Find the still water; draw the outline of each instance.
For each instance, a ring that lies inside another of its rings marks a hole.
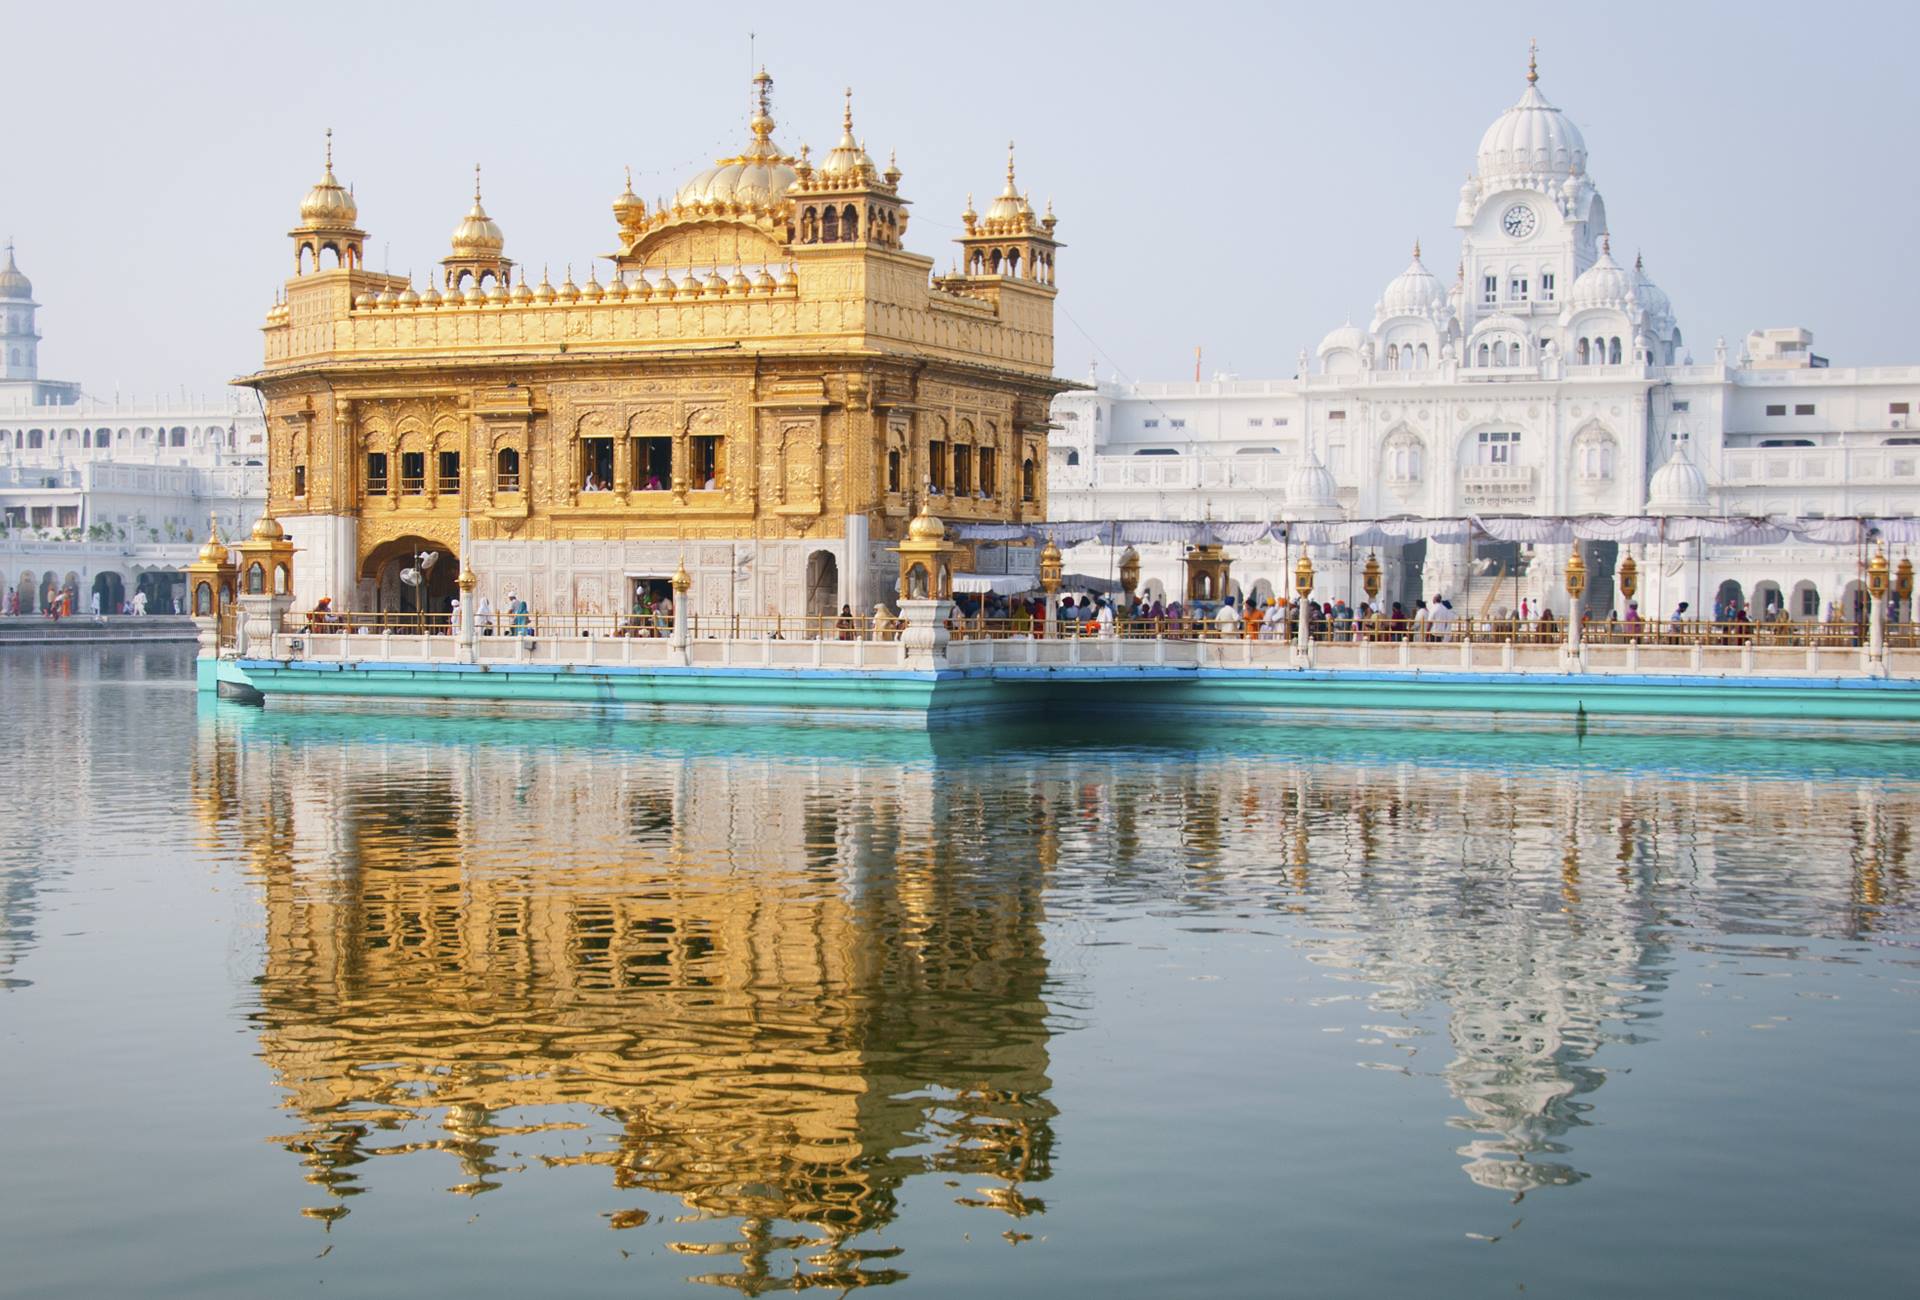
[[[0,1288],[11,1296],[696,1294],[883,1285],[920,1295],[1910,1295],[1918,1260],[1920,973],[1914,888],[1920,747],[1897,741],[1402,731],[1272,723],[903,730],[241,708],[196,700],[188,649],[0,650],[7,798],[0,806]]]

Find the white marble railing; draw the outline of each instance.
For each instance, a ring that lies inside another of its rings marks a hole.
[[[1859,647],[1585,644],[1572,659],[1562,644],[1499,642],[1315,642],[1302,653],[1285,640],[1064,637],[1021,637],[955,640],[946,647],[943,667],[962,670],[1078,670],[1305,669],[1368,672],[1666,675],[1708,678],[1920,677],[1920,649],[1889,649],[1882,667]],[[452,635],[296,633],[274,635],[269,658],[315,662],[516,666],[590,669],[668,667],[899,670],[912,666],[900,641],[692,638],[683,649],[664,638],[553,636],[476,638],[470,660]]]

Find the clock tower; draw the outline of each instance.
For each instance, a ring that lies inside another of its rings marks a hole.
[[[1525,336],[1527,356],[1536,359],[1575,279],[1595,261],[1606,226],[1604,205],[1586,171],[1587,151],[1580,130],[1539,92],[1536,56],[1530,55],[1527,86],[1519,101],[1490,126],[1480,142],[1476,170],[1463,185],[1455,223],[1462,235],[1460,320],[1468,341],[1479,326],[1497,317],[1506,333]]]

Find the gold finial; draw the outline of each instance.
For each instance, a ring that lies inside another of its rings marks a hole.
[[[474,170],[475,174],[474,200],[477,207],[481,202],[481,164],[476,162]]]
[[[1530,86],[1536,84],[1538,80],[1537,61],[1537,39],[1530,40],[1529,65],[1527,80]]]
[[[328,177],[332,177],[332,141],[333,133],[332,128],[328,126],[325,130],[325,172]]]
[[[1008,194],[1014,193],[1015,170],[1015,142],[1010,139],[1008,147],[1007,178]]]
[[[844,92],[845,100],[843,111],[843,129],[846,133],[851,134],[852,128],[851,100],[852,92],[851,87],[847,87]]]
[[[1413,247],[1413,258],[1417,263],[1421,257],[1421,246],[1420,241],[1416,238]]]

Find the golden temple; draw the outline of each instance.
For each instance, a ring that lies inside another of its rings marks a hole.
[[[518,272],[478,184],[434,285],[366,269],[357,198],[334,174],[330,135],[324,175],[304,199],[293,231],[294,273],[265,321],[265,366],[238,381],[260,392],[270,421],[269,508],[304,552],[294,594],[298,609],[330,596],[336,608],[445,610],[463,568],[496,606],[515,593],[536,609],[609,614],[687,564],[694,611],[705,614],[833,614],[845,603],[863,611],[895,594],[890,547],[920,504],[953,521],[1028,522],[1045,519],[1048,404],[1067,384],[1052,377],[1056,219],[1019,190],[1010,148],[1003,190],[983,215],[968,205],[952,274],[904,246],[909,217],[898,165],[877,166],[855,134],[850,91],[838,142],[819,162],[776,144],[769,75],[755,76],[747,143],[651,207],[627,185],[614,201],[615,247],[581,284]],[[399,577],[422,551],[448,555],[416,595]]]

